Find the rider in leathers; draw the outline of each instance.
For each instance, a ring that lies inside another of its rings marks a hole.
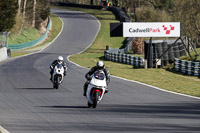
[[[52,80],[53,73],[54,69],[57,64],[62,64],[62,65],[64,68],[64,76],[66,76],[66,72],[67,68],[66,64],[63,60],[63,57],[61,56],[59,56],[57,60],[54,60],[50,66],[51,71],[50,72],[51,76],[50,80]]]
[[[89,84],[91,79],[91,75],[96,71],[99,70],[103,70],[103,73],[104,71],[106,78],[106,80],[107,86],[110,81],[110,75],[109,70],[105,67],[103,62],[102,61],[98,61],[96,65],[97,66],[92,67],[88,73],[86,73],[85,77],[87,80],[85,84],[84,85],[84,91],[83,96],[86,96],[87,89],[88,85]],[[108,91],[108,88],[107,87],[105,93],[109,92]]]

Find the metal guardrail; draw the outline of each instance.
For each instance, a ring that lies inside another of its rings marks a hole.
[[[106,60],[109,60],[115,62],[126,64],[133,65],[134,68],[143,68],[144,66],[144,59],[141,57],[135,57],[130,55],[117,53],[111,52],[109,51],[111,50],[107,50],[104,52],[104,56]]]
[[[26,42],[22,44],[8,44],[8,48],[13,50],[17,50],[31,47],[39,43],[44,40],[47,36],[48,32],[50,28],[51,20],[49,15],[49,19],[46,32],[39,38],[35,40],[28,42]]]
[[[178,72],[180,72],[184,74],[196,76],[200,76],[200,62],[188,61],[182,60],[175,58],[174,65],[174,70]]]

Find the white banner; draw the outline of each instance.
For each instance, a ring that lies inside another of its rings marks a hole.
[[[138,22],[124,22],[123,25],[123,37],[180,37],[180,22],[145,22],[140,23]]]

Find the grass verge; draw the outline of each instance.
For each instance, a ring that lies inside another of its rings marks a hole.
[[[80,11],[88,13],[98,18],[101,24],[101,28],[96,39],[93,43],[92,46],[82,53],[78,55],[71,55],[70,60],[80,65],[85,67],[90,68],[95,65],[98,60],[103,60],[106,66],[110,71],[111,75],[113,75],[121,77],[128,79],[137,81],[158,87],[167,90],[176,92],[190,95],[200,97],[200,80],[198,77],[179,74],[169,71],[166,69],[133,69],[132,65],[127,65],[104,60],[104,54],[105,46],[108,45],[113,48],[119,48],[121,45],[122,40],[123,42],[123,38],[110,38],[109,35],[109,23],[113,22],[117,22],[111,12],[98,10],[89,9],[73,8],[68,8],[66,9]],[[65,8],[67,7],[63,7],[61,8]]]
[[[21,34],[17,35],[19,34],[11,34],[8,40],[9,44],[17,44],[15,45],[20,44],[27,42],[37,39],[39,37],[40,37],[39,31],[37,29],[33,28],[27,28],[23,30]]]
[[[18,51],[15,51],[15,50],[11,52],[11,57],[13,57],[25,55],[30,53],[32,53],[28,51],[30,51],[39,50],[43,48],[55,39],[56,37],[60,32],[62,28],[62,22],[59,18],[59,17],[53,14],[51,14],[52,29],[50,31],[47,38],[41,43],[33,47]]]

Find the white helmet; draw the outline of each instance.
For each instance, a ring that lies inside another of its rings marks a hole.
[[[98,61],[96,65],[98,69],[103,69],[104,68],[104,64],[103,61]]]
[[[57,60],[59,64],[62,64],[63,62],[63,57],[61,56],[59,56]]]

